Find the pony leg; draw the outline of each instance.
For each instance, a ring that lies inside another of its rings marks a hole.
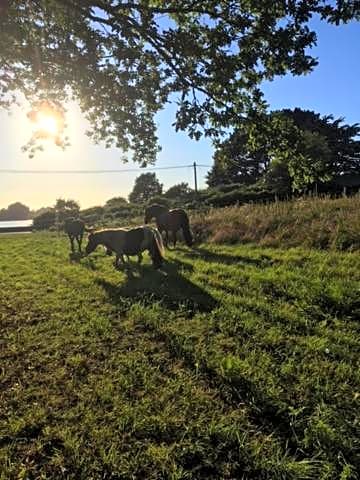
[[[121,260],[122,263],[125,264],[125,262],[124,258],[122,254],[116,254],[116,256],[114,264],[114,265],[117,270],[119,267],[119,261]]]
[[[82,247],[83,235],[85,234],[81,233],[79,239],[79,250],[81,254],[82,251]]]
[[[177,237],[175,229],[172,233],[173,235],[173,242],[174,248],[176,247]]]
[[[138,255],[138,264],[140,265],[142,263],[143,257],[142,253],[140,252]]]
[[[76,238],[78,245],[79,251],[81,254],[81,248],[82,236],[77,236]]]
[[[70,235],[69,234],[69,238],[71,246],[71,250],[74,254],[74,238]]]

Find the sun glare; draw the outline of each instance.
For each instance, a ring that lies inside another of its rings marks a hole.
[[[53,116],[45,113],[39,112],[36,124],[36,129],[41,132],[49,136],[56,136],[59,132],[59,128],[57,119]]]
[[[54,140],[56,144],[61,145],[62,143],[62,137],[65,125],[64,112],[53,104],[46,101],[42,101],[34,105],[31,111],[27,115],[34,127],[34,138],[41,139],[50,139]]]

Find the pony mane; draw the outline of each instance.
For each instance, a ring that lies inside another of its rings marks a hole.
[[[143,228],[146,233],[148,244],[149,252],[154,264],[155,268],[159,268],[164,260],[165,255],[165,251],[161,235],[157,229],[146,225]]]
[[[167,206],[159,204],[152,204],[146,208],[146,211],[161,210],[165,212],[165,211],[169,211],[169,208]]]

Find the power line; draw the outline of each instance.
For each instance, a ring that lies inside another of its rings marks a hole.
[[[175,166],[157,167],[152,167],[144,169],[140,168],[120,169],[104,170],[31,170],[9,169],[0,169],[0,174],[62,174],[102,174],[125,173],[143,173],[147,171],[151,171],[166,170],[188,168],[193,168],[193,164],[188,165]],[[208,168],[212,165],[196,164],[197,167]]]

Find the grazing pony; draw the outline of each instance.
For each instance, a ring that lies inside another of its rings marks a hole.
[[[64,220],[64,229],[69,238],[71,245],[71,249],[74,254],[74,250],[75,252],[74,245],[74,240],[76,240],[78,245],[79,251],[81,254],[81,248],[84,232],[88,230],[86,228],[84,222],[79,219],[69,218]]]
[[[142,252],[148,250],[151,257],[154,268],[161,268],[164,258],[164,249],[162,239],[158,230],[149,226],[138,227],[128,230],[120,228],[116,229],[104,229],[89,234],[88,239],[88,243],[86,247],[86,255],[88,255],[96,249],[98,245],[102,245],[106,247],[107,251],[112,251],[116,253],[115,268],[119,268],[119,259],[125,265],[124,255],[128,256],[134,255],[138,255],[138,263],[140,264],[142,260]]]
[[[193,238],[190,229],[188,214],[182,209],[174,209],[170,210],[162,205],[154,204],[146,208],[145,213],[145,218],[144,220],[145,224],[149,223],[154,217],[158,228],[161,234],[165,230],[165,242],[167,247],[169,240],[169,231],[172,232],[173,243],[175,248],[177,239],[175,234],[181,229],[182,229],[184,240],[189,247],[193,244]]]

